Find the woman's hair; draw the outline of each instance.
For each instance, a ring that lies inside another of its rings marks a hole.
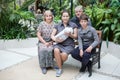
[[[43,20],[46,21],[46,19],[45,18],[48,13],[50,13],[52,16],[52,21],[54,17],[51,11],[50,10],[46,10],[44,13],[44,17]]]
[[[88,16],[86,14],[82,14],[79,19],[79,21],[83,20],[87,20],[88,22]]]
[[[69,17],[70,15],[70,14],[68,10],[64,9],[61,13],[61,17],[63,14],[64,13],[68,13]]]

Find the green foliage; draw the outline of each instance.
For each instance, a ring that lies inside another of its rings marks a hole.
[[[31,12],[25,11],[24,12],[19,10],[14,10],[14,9],[13,5],[12,5],[14,0],[3,0],[1,1],[0,2],[0,39],[23,39],[31,36],[35,36],[32,34],[31,33],[32,30],[33,32],[33,29],[31,30],[31,25],[32,27],[31,23],[35,21],[34,16]],[[18,22],[22,19],[24,19],[29,21],[30,22],[30,26],[29,27],[25,25],[23,28],[23,24],[21,24]]]
[[[22,5],[19,10],[22,10],[27,11],[28,9],[29,4],[30,5],[34,2],[36,1],[34,0],[29,0],[25,1]]]
[[[120,45],[120,30],[119,32],[120,28],[120,5],[117,4],[120,4],[120,2],[118,0],[114,0],[115,1],[113,4],[113,0],[112,0],[111,1],[111,2],[108,0],[106,1],[102,2],[104,3],[98,3],[97,1],[97,3],[90,6],[87,6],[85,9],[86,14],[88,14],[92,21],[92,25],[98,30],[102,30],[103,31],[103,35],[104,35],[103,37],[106,41],[108,46],[108,41],[114,41],[115,43],[119,43]]]
[[[85,12],[90,18],[92,22],[93,28],[94,26],[97,30],[101,30],[103,31],[103,35],[104,41],[105,39],[108,47],[108,41],[112,41],[116,43],[120,44],[120,4],[119,0],[72,0],[74,1],[73,10],[75,6],[80,4],[84,6],[85,8]],[[0,0],[0,39],[23,39],[28,37],[35,36],[35,28],[36,28],[34,24],[36,21],[33,14],[30,12],[25,10],[28,10],[28,6],[34,2],[36,0],[26,0],[24,4],[20,7],[17,4],[16,6],[16,10],[14,10],[14,7],[13,2],[15,2],[15,0]],[[60,0],[62,1],[61,6],[59,0],[41,0],[42,4],[38,4],[41,6],[46,7],[50,9],[54,9],[55,11],[56,16],[55,16],[54,20],[56,23],[60,21],[61,15],[61,11],[64,9],[68,9],[69,11],[71,10],[70,7],[71,7],[70,0]]]

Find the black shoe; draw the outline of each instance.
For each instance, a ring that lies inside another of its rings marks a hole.
[[[88,77],[91,77],[92,75],[92,62],[90,60],[87,65],[89,74]]]
[[[84,66],[83,64],[79,71],[80,72],[85,72],[86,68],[85,64]]]

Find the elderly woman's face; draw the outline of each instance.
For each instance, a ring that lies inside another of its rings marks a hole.
[[[68,13],[66,12],[65,11],[62,15],[62,19],[63,23],[68,23],[70,17]]]
[[[53,17],[52,13],[48,12],[46,13],[45,14],[45,21],[49,23],[52,22],[53,18]]]

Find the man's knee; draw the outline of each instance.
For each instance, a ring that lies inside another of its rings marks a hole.
[[[90,53],[86,52],[83,54],[83,57],[88,58],[90,58]]]

